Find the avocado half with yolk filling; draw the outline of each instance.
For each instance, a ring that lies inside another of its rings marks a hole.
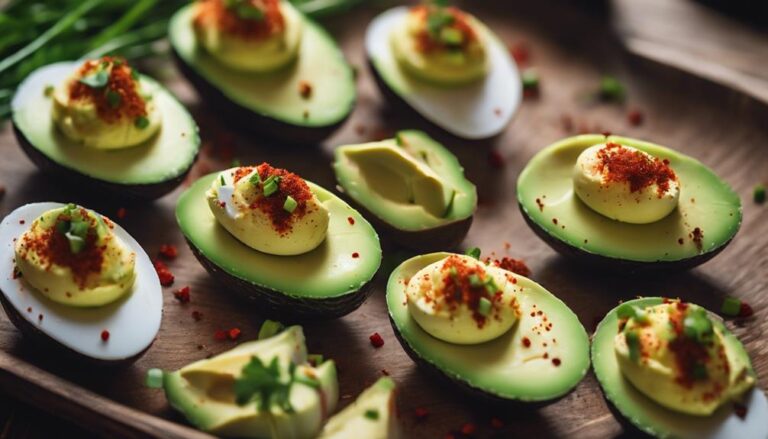
[[[524,218],[536,234],[556,250],[577,260],[630,272],[657,270],[688,269],[709,260],[725,248],[739,230],[742,217],[741,201],[736,193],[710,169],[696,159],[659,145],[628,138],[595,134],[577,136],[561,140],[542,150],[533,157],[518,178],[517,189],[518,203]],[[592,146],[608,142],[629,146],[668,162],[680,181],[680,194],[677,208],[661,220],[645,224],[631,224],[608,218],[593,210],[580,200],[574,192],[572,175],[575,163],[581,152]]]
[[[177,222],[193,252],[206,269],[232,292],[253,300],[265,310],[281,316],[311,318],[331,318],[345,315],[360,306],[369,294],[367,286],[380,266],[382,255],[378,236],[372,226],[355,210],[332,193],[308,181],[310,189],[331,215],[325,240],[316,248],[306,253],[290,256],[277,256],[255,250],[242,243],[219,224],[209,207],[205,196],[218,172],[199,178],[179,199],[176,210]]]
[[[294,62],[277,70],[257,73],[239,71],[223,64],[204,49],[197,40],[193,24],[197,4],[189,5],[179,10],[172,18],[169,28],[169,39],[180,70],[187,77],[210,107],[250,130],[257,131],[281,140],[310,143],[324,139],[341,126],[353,109],[356,97],[355,81],[353,71],[331,36],[320,26],[302,14],[286,1],[281,1],[281,8],[287,13],[297,15],[303,28],[297,58]]]
[[[341,189],[375,224],[385,231],[399,244],[424,251],[456,247],[464,238],[469,230],[477,203],[476,188],[464,175],[462,166],[450,151],[421,131],[408,130],[398,132],[395,138],[367,144],[342,146],[335,150],[334,170]]]
[[[600,322],[593,337],[591,354],[594,371],[606,398],[618,412],[636,428],[647,434],[661,438],[695,438],[722,439],[742,437],[768,438],[768,423],[764,422],[768,414],[768,402],[763,391],[756,388],[747,391],[744,400],[746,415],[743,419],[738,416],[732,404],[726,403],[709,416],[696,416],[674,411],[663,406],[654,401],[640,391],[623,375],[615,352],[614,341],[619,329],[618,307],[616,307]],[[749,357],[742,344],[720,321],[712,318],[712,324],[718,327],[723,336],[724,345],[736,361],[745,366],[748,374],[755,376]],[[659,297],[648,297],[625,302],[620,306],[633,306],[642,309],[664,303],[664,299]]]
[[[23,150],[40,169],[64,177],[81,189],[87,189],[95,186],[119,195],[143,199],[155,199],[173,190],[182,182],[197,157],[200,142],[197,125],[185,108],[172,94],[154,80],[144,75],[139,76],[143,88],[150,91],[154,105],[158,108],[162,122],[159,132],[141,144],[117,150],[105,150],[84,146],[66,137],[55,125],[53,118],[53,98],[45,90],[51,86],[55,87],[68,78],[81,64],[74,62],[61,62],[42,67],[31,73],[18,88],[11,103],[14,132]]]
[[[556,399],[565,395],[579,383],[589,369],[589,339],[577,316],[561,301],[534,281],[510,272],[506,275],[514,279],[516,298],[520,311],[518,320],[510,330],[495,339],[479,344],[455,344],[440,340],[423,330],[409,312],[406,293],[406,288],[411,278],[424,267],[449,257],[451,253],[431,253],[408,259],[393,271],[388,281],[386,298],[391,324],[402,346],[416,363],[459,385],[471,393],[505,401],[542,402]]]

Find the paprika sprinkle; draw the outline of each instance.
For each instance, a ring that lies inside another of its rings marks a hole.
[[[669,166],[669,161],[650,156],[640,151],[636,151],[625,148],[621,145],[613,142],[609,142],[598,153],[599,162],[598,169],[605,177],[607,181],[624,182],[629,184],[631,193],[638,191],[656,183],[658,196],[662,196],[669,190],[670,182],[677,182],[677,176]]]

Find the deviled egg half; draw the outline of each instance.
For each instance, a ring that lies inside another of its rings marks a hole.
[[[372,21],[366,32],[365,43],[368,59],[381,90],[396,103],[404,104],[440,128],[458,137],[468,139],[484,139],[502,133],[521,103],[522,89],[519,72],[506,47],[493,32],[472,15],[455,7],[445,7],[435,3],[410,7],[402,6],[387,10]]]
[[[446,253],[433,253],[414,257],[404,262],[392,272],[387,285],[387,304],[393,329],[403,347],[416,363],[445,377],[474,393],[495,399],[540,402],[556,399],[566,394],[580,382],[589,368],[589,339],[577,316],[561,301],[536,282],[505,269],[503,265],[490,260],[484,262],[469,256]]]
[[[74,357],[97,363],[119,363],[135,360],[152,344],[160,326],[162,311],[162,294],[159,279],[150,259],[140,246],[126,231],[106,217],[78,205],[46,202],[25,205],[13,211],[0,224],[0,237],[6,250],[1,252],[0,301],[12,322],[30,339]]]
[[[337,317],[356,309],[368,297],[366,287],[381,263],[381,249],[378,236],[371,226],[359,213],[333,194],[289,171],[263,163],[257,166],[237,167],[203,177],[182,195],[177,206],[177,220],[194,253],[206,268],[234,291],[256,301],[266,310],[285,315],[312,317]]]
[[[681,301],[656,297],[631,300],[613,309],[598,326],[593,339],[592,359],[596,376],[609,402],[637,428],[650,435],[662,438],[768,438],[768,401],[763,391],[755,388],[756,376],[747,353],[740,341],[718,320],[702,307]]]
[[[12,102],[14,132],[21,146],[32,161],[42,169],[65,177],[83,187],[97,186],[122,195],[151,199],[162,196],[180,184],[196,159],[200,143],[197,125],[184,107],[160,84],[143,75],[121,58],[105,56],[101,58],[79,62],[61,62],[41,67],[30,74],[19,87]]]

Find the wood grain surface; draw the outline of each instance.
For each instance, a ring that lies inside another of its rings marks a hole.
[[[192,177],[229,166],[233,157],[247,164],[268,161],[333,189],[334,183],[330,165],[333,146],[385,136],[400,128],[425,128],[440,139],[461,159],[469,178],[477,184],[481,202],[465,245],[524,259],[533,271],[532,277],[566,302],[591,334],[596,322],[620,300],[642,295],[678,296],[716,310],[727,294],[746,300],[756,311],[755,317],[738,324],[728,323],[749,350],[763,390],[768,386],[768,297],[765,293],[768,268],[766,207],[752,203],[752,187],[768,180],[768,111],[759,101],[705,81],[629,57],[604,21],[557,2],[542,0],[535,2],[472,2],[472,10],[511,44],[526,43],[543,82],[540,98],[527,100],[503,136],[488,142],[463,142],[440,135],[387,108],[366,69],[362,43],[363,31],[376,9],[363,9],[327,22],[353,64],[359,67],[358,105],[349,123],[320,147],[285,147],[250,134],[237,134],[218,121],[216,108],[208,108],[166,63],[150,71],[169,86],[191,108],[202,129],[205,149]],[[690,272],[628,280],[619,273],[593,272],[558,256],[526,227],[515,202],[515,181],[520,170],[539,149],[562,137],[587,132],[605,131],[650,140],[695,156],[711,167],[735,188],[744,202],[744,224],[731,245],[714,260]],[[9,354],[13,369],[23,369],[25,361],[90,391],[70,387],[69,398],[85,404],[98,404],[89,391],[148,414],[183,423],[169,408],[161,392],[143,387],[144,373],[150,368],[176,369],[192,361],[227,350],[236,343],[214,341],[216,329],[241,328],[243,340],[254,338],[264,316],[217,285],[193,258],[176,226],[174,206],[181,189],[155,203],[132,205],[84,193],[40,174],[19,150],[8,126],[0,132],[0,183],[8,190],[0,205],[2,215],[29,201],[76,201],[113,217],[124,206],[128,215],[118,221],[154,256],[162,243],[174,244],[180,248],[180,258],[168,264],[177,278],[173,287],[165,289],[164,320],[156,342],[143,358],[126,368],[101,370],[63,363],[24,341],[6,319],[0,320],[0,348]],[[387,320],[384,283],[395,262],[408,254],[385,242],[385,261],[375,281],[373,295],[360,309],[339,320],[304,324],[310,350],[334,359],[338,364],[342,407],[386,371],[399,385],[399,409],[408,438],[440,438],[470,422],[477,424],[475,437],[602,437],[632,436],[610,412],[591,371],[572,393],[555,403],[543,407],[497,406],[471,400],[416,368],[397,343]],[[101,410],[65,412],[55,400],[28,396],[24,399],[63,417],[74,416],[78,425],[109,437],[116,423],[99,421],[105,413],[115,421],[123,418],[122,409],[108,404]],[[596,104],[589,98],[604,73],[616,74],[628,87],[627,104]],[[0,379],[2,390],[20,396],[29,388],[46,395],[44,388],[20,386],[17,381]],[[173,297],[174,289],[190,285],[192,302],[180,305]],[[639,109],[645,117],[642,124],[634,127],[626,118],[630,109]],[[382,334],[386,345],[375,350],[367,339],[374,331]],[[430,415],[420,422],[413,414],[416,407],[428,408]],[[497,431],[490,426],[492,416],[504,420],[505,426]],[[503,158],[503,166],[494,165],[493,150]],[[199,322],[192,318],[192,311],[204,314]]]

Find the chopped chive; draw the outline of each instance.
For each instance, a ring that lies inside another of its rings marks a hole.
[[[741,301],[733,297],[726,297],[723,302],[721,309],[721,314],[731,317],[735,317],[739,316],[741,308]]]
[[[260,175],[258,171],[256,171],[249,177],[249,181],[252,185],[257,186],[261,183],[261,179]]]
[[[529,90],[534,90],[538,89],[540,81],[538,73],[534,68],[529,68],[524,70],[522,74],[522,84],[524,89]]]
[[[120,106],[122,99],[121,95],[118,93],[112,90],[108,90],[106,93],[106,100],[109,106],[109,107],[114,109]]]
[[[290,213],[292,213],[296,208],[298,204],[294,198],[289,195],[290,196],[287,196],[283,206],[284,210]]]
[[[462,44],[464,40],[464,36],[462,32],[457,29],[453,28],[443,27],[440,31],[440,40],[447,45],[458,46]]]
[[[472,247],[465,252],[466,255],[474,258],[479,260],[481,255],[481,250],[477,247]]]
[[[701,343],[708,341],[713,334],[713,325],[705,310],[701,308],[689,311],[687,316],[683,319],[683,333],[689,338]]]
[[[489,276],[486,277],[485,285],[486,291],[490,294],[494,294],[499,290],[498,287],[495,282],[494,278],[489,275]]]
[[[226,184],[225,180],[224,175],[220,175],[220,184],[223,186],[227,185]]]
[[[625,337],[629,352],[630,360],[636,362],[640,359],[640,342],[639,335],[637,331],[629,331],[625,333]]]
[[[323,363],[324,362],[324,358],[322,354],[309,354],[308,357],[308,362],[314,366],[316,367]]]
[[[458,271],[456,267],[454,266],[453,266],[449,268],[449,275],[454,279],[458,277]]]
[[[156,368],[152,368],[147,371],[145,381],[145,385],[150,388],[163,388],[163,379],[164,373],[162,369]]]
[[[52,96],[53,92],[54,92],[55,88],[54,86],[49,84],[50,85],[46,85],[44,89],[44,96],[48,97]]]
[[[468,276],[468,279],[471,286],[475,288],[483,285],[483,283],[477,274],[473,273]]]
[[[600,85],[599,94],[602,99],[608,101],[621,101],[624,99],[625,91],[623,86],[614,76],[604,76],[601,80]]]
[[[272,175],[265,180],[263,184],[263,190],[264,196],[268,197],[277,192],[279,188],[280,177],[278,176]]]
[[[271,320],[265,320],[262,325],[259,331],[258,336],[259,340],[271,337],[279,333],[284,329],[284,325],[280,322]]]
[[[100,69],[95,72],[83,77],[79,79],[79,82],[91,88],[100,88],[105,87],[107,83],[109,78],[109,74],[105,69]]]
[[[760,204],[764,203],[766,200],[766,189],[765,185],[761,184],[759,184],[754,187],[753,195],[753,199],[755,203]]]
[[[375,421],[379,419],[379,414],[378,410],[374,409],[369,409],[365,411],[364,415],[367,419]]]
[[[65,235],[69,242],[70,250],[73,254],[77,254],[81,252],[85,245],[85,240],[81,237],[74,234],[68,231]]]
[[[395,140],[397,145],[401,147],[405,146],[406,144],[406,143],[401,133],[398,132],[395,136]]]
[[[479,300],[477,310],[478,313],[484,316],[488,316],[490,314],[492,307],[492,302],[488,299],[482,296]]]
[[[136,127],[140,129],[144,129],[148,127],[149,125],[149,119],[143,116],[140,116],[135,119],[134,123]]]
[[[621,319],[627,319],[631,318],[640,323],[648,323],[648,318],[647,313],[642,309],[632,304],[627,303],[620,305],[617,311],[617,316]]]
[[[131,71],[131,77],[134,81],[138,81],[140,77],[139,73],[136,69],[132,68]]]

